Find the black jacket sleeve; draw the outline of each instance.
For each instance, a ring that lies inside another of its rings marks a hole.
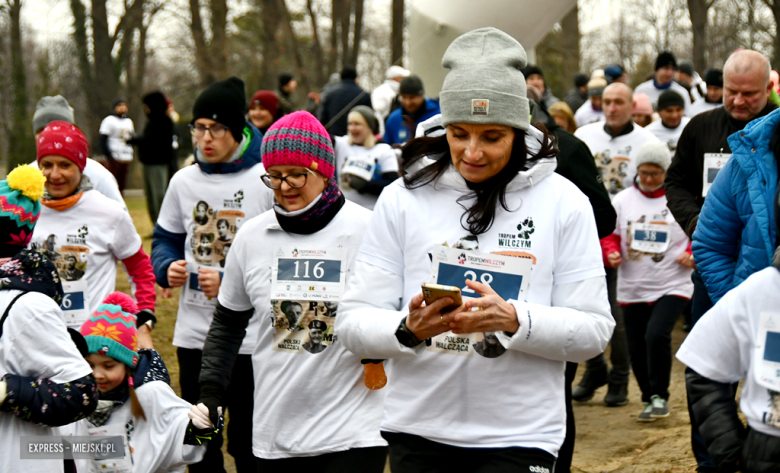
[[[732,385],[717,382],[704,377],[689,368],[686,371],[686,384],[688,397],[692,412],[699,427],[699,431],[707,448],[709,454],[720,472],[738,472],[738,463],[747,434],[746,430],[738,416],[737,404],[735,398],[735,389]]]
[[[557,127],[553,132],[557,139],[560,152],[556,172],[569,180],[574,184],[589,198],[594,213],[599,239],[603,238],[613,233],[615,229],[617,216],[602,180],[594,159],[587,145],[570,133]]]
[[[696,122],[693,127],[689,124],[683,131],[679,139],[677,148],[671,164],[668,170],[665,183],[667,202],[668,207],[677,222],[690,238],[695,230],[701,208],[701,204],[694,193],[694,188],[701,192],[703,170],[698,169],[695,153],[696,147]]]
[[[61,426],[69,424],[85,417],[94,411],[98,403],[98,394],[96,382],[92,374],[86,376],[67,383],[58,384],[46,379],[42,379],[8,374],[3,378],[7,384],[7,396],[2,405],[0,411],[9,412],[24,420],[34,423],[52,426]]]
[[[224,398],[225,391],[230,383],[232,370],[242,342],[246,333],[246,328],[254,310],[240,311],[233,311],[217,303],[213,320],[208,333],[202,356],[202,365],[199,379],[201,384],[201,399],[207,394],[222,402]]]
[[[106,135],[101,134],[100,137],[100,144],[104,155],[109,158],[113,158],[113,155],[111,151],[108,143],[110,138]]]

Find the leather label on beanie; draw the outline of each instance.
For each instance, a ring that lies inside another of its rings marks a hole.
[[[485,116],[489,115],[489,99],[472,99],[471,114],[474,115],[481,115]]]

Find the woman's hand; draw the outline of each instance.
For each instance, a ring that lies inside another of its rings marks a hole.
[[[186,283],[188,275],[187,276],[186,260],[178,260],[170,264],[167,271],[168,282],[170,287],[181,287]]]
[[[451,330],[449,325],[453,318],[452,314],[461,309],[458,309],[444,314],[440,311],[454,302],[452,298],[448,297],[437,300],[430,305],[424,305],[424,295],[421,293],[414,296],[410,302],[409,307],[410,312],[406,319],[406,325],[415,336],[419,342]]]
[[[686,252],[683,252],[676,260],[677,263],[687,268],[692,269],[697,269],[693,258],[693,255]]]
[[[466,280],[466,285],[483,297],[468,300],[462,307],[448,314],[453,320],[449,324],[449,329],[456,334],[479,332],[491,332],[502,331],[510,333],[516,333],[520,327],[515,307],[503,300],[490,286],[471,280]]]
[[[620,252],[616,251],[611,253],[607,256],[607,257],[609,265],[613,268],[617,269],[621,264],[623,260],[621,255]]]
[[[206,297],[210,298],[217,297],[221,281],[221,279],[219,271],[205,268],[199,268],[198,281],[200,288]]]

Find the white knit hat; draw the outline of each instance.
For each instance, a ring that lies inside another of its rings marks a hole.
[[[636,163],[637,168],[643,164],[653,164],[659,166],[665,171],[667,171],[671,163],[671,157],[669,148],[666,143],[659,141],[655,141],[651,142],[648,142],[642,145],[637,152]]]

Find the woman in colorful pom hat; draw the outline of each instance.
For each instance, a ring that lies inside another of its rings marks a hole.
[[[53,427],[70,423],[91,413],[97,405],[97,387],[90,368],[69,336],[60,307],[63,293],[57,272],[52,262],[35,250],[26,249],[40,214],[45,178],[37,168],[22,165],[10,173],[5,181],[0,181],[0,377],[0,471],[23,471],[27,473],[62,471],[62,460],[47,460],[25,461],[19,459],[21,436],[51,436],[57,434]]]
[[[114,290],[117,268],[117,262],[121,261],[128,274],[138,306],[143,310],[139,317],[140,324],[156,321],[154,314],[156,295],[150,258],[144,253],[141,240],[128,213],[115,201],[93,190],[90,180],[83,172],[89,152],[88,140],[75,125],[61,121],[53,121],[42,130],[37,139],[37,153],[38,165],[46,179],[40,219],[31,243],[34,247],[45,249],[55,263],[62,279],[65,295],[62,307],[68,326],[77,330],[106,296]],[[151,347],[150,326],[140,331],[142,346]]]
[[[105,471],[108,465],[118,470],[145,473],[165,471],[201,460],[206,450],[206,443],[217,428],[210,424],[200,424],[197,420],[191,422],[188,416],[191,405],[177,396],[170,386],[170,376],[160,355],[152,349],[139,349],[136,325],[136,315],[139,309],[131,297],[120,292],[111,293],[82,326],[80,332],[86,341],[88,352],[86,359],[93,371],[99,391],[99,401],[97,409],[85,419],[61,429],[63,435],[87,436],[97,428],[103,428],[113,436],[112,429],[119,425],[118,434],[126,436],[125,443],[129,448],[123,459],[99,460],[79,460],[76,465],[78,471],[95,472]]]

